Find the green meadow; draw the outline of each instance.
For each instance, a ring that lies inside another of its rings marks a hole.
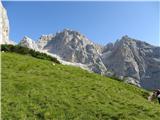
[[[109,78],[94,73],[90,73],[77,67],[70,66],[59,64],[52,65],[54,62],[35,58],[30,56],[4,52],[5,53],[1,53],[2,62],[1,67],[2,72],[1,75],[1,103],[2,113],[1,111],[2,120],[160,120],[160,105],[156,102],[151,102],[147,101],[148,92],[135,86],[131,85]]]

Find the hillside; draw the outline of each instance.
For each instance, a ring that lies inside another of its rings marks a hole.
[[[109,76],[116,77],[124,81],[141,87],[148,90],[160,89],[160,47],[149,44],[143,41],[132,38],[126,35],[122,37],[114,43],[109,43],[104,46],[100,46],[93,42],[81,33],[74,30],[64,29],[64,30],[51,35],[44,35],[39,38],[38,41],[35,41],[30,38],[25,36],[20,42],[19,45],[25,47],[40,51],[44,51],[51,55],[58,56],[61,60],[69,62],[75,64],[79,63],[84,65],[91,71],[104,75]]]
[[[45,60],[37,59],[30,56],[21,55],[13,53],[1,53],[2,59],[2,82],[1,80],[2,88],[2,119],[5,120],[57,120],[159,120],[160,116],[160,106],[156,103],[151,103],[146,100],[147,92],[141,89],[131,85],[92,73],[86,71],[79,68],[58,64],[53,65],[52,62]]]

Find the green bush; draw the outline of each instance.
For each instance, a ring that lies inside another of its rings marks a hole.
[[[27,47],[23,47],[18,45],[10,45],[4,44],[2,45],[1,46],[1,51],[8,52],[12,52],[21,54],[25,55],[29,55],[36,58],[41,59],[52,61],[59,64],[61,63],[55,58],[44,53],[39,52],[28,48]]]

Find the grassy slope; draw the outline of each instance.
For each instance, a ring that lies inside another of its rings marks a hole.
[[[54,67],[50,61],[40,60],[32,57],[20,55],[13,53],[2,53],[2,116],[3,120],[69,120],[105,120],[103,119],[118,120],[120,119],[125,120],[160,120],[160,106],[157,104],[148,102],[144,96],[145,92],[142,90],[136,87],[117,81],[95,74],[85,71],[75,67],[60,65],[56,64]]]

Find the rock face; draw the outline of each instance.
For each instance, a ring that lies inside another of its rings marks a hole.
[[[39,49],[43,49],[46,45],[48,42],[48,41],[52,40],[55,36],[51,34],[52,35],[42,35],[37,42],[38,47]]]
[[[4,8],[0,0],[0,44],[15,44],[13,41],[9,40],[9,22],[6,9]]]
[[[9,23],[7,14],[6,10],[2,5],[1,0],[0,2],[0,44],[9,44],[10,43],[9,40]]]
[[[30,38],[26,36],[20,41],[19,45],[25,47],[27,47],[34,50],[39,51],[39,49],[35,41],[34,41]]]
[[[91,70],[97,73],[104,74],[105,74],[106,70],[106,68],[102,62],[101,58],[99,54],[99,49],[100,49],[97,45],[90,41],[83,35],[78,32],[66,29],[65,30],[59,33],[55,33],[57,34],[50,40],[48,42],[44,48],[43,49],[43,50],[47,50],[50,54],[51,53],[55,54],[61,57],[61,59],[65,60],[66,61],[75,63],[79,63],[87,65],[90,69]]]
[[[103,50],[102,54],[102,58],[103,62],[108,69],[109,70],[113,72],[115,76],[120,77],[124,79],[126,79],[126,81],[137,85],[147,89],[153,89],[160,88],[160,47],[156,47],[151,45],[144,42],[129,38],[128,36],[124,36],[114,44],[111,43],[106,45]]]

